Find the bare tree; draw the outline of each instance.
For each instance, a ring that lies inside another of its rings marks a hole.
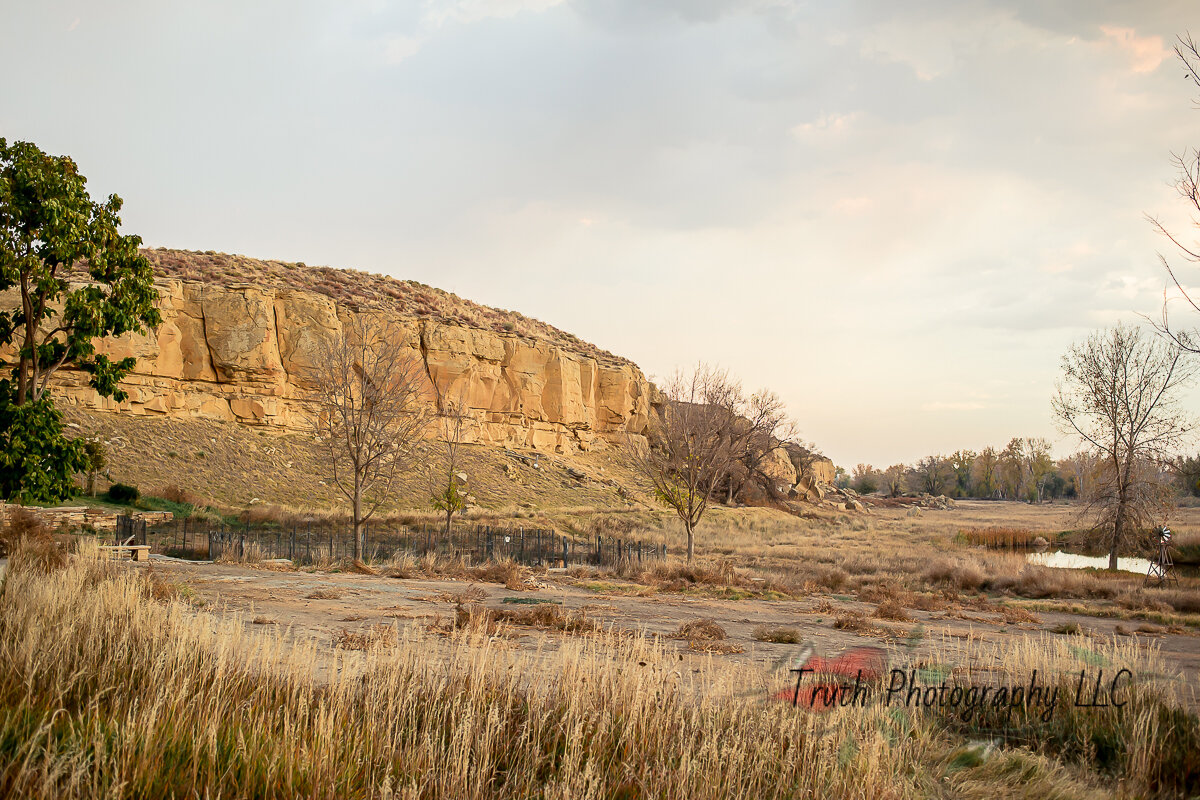
[[[893,465],[884,470],[881,477],[883,487],[889,497],[898,497],[904,493],[906,484],[906,477],[908,473],[908,467],[903,463]]]
[[[1054,473],[1054,466],[1051,456],[1051,445],[1047,439],[1039,437],[1027,437],[1024,441],[1024,445],[1022,458],[1025,475],[1038,503],[1042,502],[1047,482]]]
[[[444,531],[447,536],[451,533],[453,516],[465,509],[467,503],[466,478],[460,471],[461,465],[460,451],[471,419],[467,405],[459,398],[439,399],[439,413],[435,424],[438,440],[445,458],[444,469],[438,470],[431,465],[427,474],[432,507],[444,515],[445,523]]]
[[[787,442],[784,447],[797,472],[798,482],[806,482],[815,486],[817,481],[815,466],[826,459],[814,443],[796,440]]]
[[[1020,437],[1014,437],[998,455],[998,465],[999,487],[1003,499],[1011,500],[1020,499],[1026,482],[1025,477],[1025,440]]]
[[[744,452],[739,445],[738,428],[745,402],[739,384],[721,369],[700,365],[688,375],[678,373],[662,387],[666,399],[661,415],[653,421],[648,437],[650,446],[636,451],[636,461],[640,469],[651,482],[658,500],[674,510],[684,524],[687,537],[687,557],[690,562],[694,557],[694,530],[708,507],[711,494],[727,477],[732,466]]]
[[[954,479],[954,472],[947,459],[939,455],[932,455],[921,459],[914,468],[914,477],[916,485],[923,491],[933,495],[943,495],[946,489]]]
[[[851,485],[854,490],[862,494],[870,494],[878,490],[881,473],[870,464],[860,463],[853,468],[851,475]]]
[[[763,389],[744,402],[738,401],[735,411],[742,417],[733,421],[731,446],[736,460],[727,477],[727,502],[732,502],[742,483],[749,479],[760,478],[770,496],[777,497],[777,491],[773,483],[762,471],[765,461],[775,452],[785,450],[795,435],[797,427],[788,418],[782,399],[772,391]]]
[[[1194,312],[1200,312],[1200,306],[1181,282],[1170,262],[1160,252],[1159,259],[1178,291],[1177,298],[1164,297],[1161,318],[1153,323],[1155,328],[1173,341],[1179,348],[1192,353],[1200,353],[1200,337],[1194,329],[1173,327],[1169,317],[1169,301],[1179,299]],[[1200,212],[1200,148],[1191,148],[1171,155],[1177,174],[1175,186],[1191,211]],[[1185,77],[1200,88],[1200,47],[1188,33],[1178,38],[1174,51],[1184,68]],[[1153,227],[1170,241],[1181,258],[1189,264],[1200,264],[1200,243],[1188,243],[1168,229],[1157,216],[1146,215]],[[1193,225],[1200,228],[1200,220],[1193,215]]]
[[[1144,336],[1140,329],[1119,324],[1114,328],[1092,334],[1085,343],[1073,346],[1062,359],[1063,376],[1051,405],[1063,431],[1075,435],[1099,455],[1102,467],[1086,508],[1095,515],[1096,527],[1109,529],[1109,569],[1116,569],[1119,549],[1127,543],[1138,527],[1149,522],[1161,495],[1155,484],[1159,470],[1149,467],[1166,461],[1185,438],[1192,422],[1179,405],[1178,392],[1196,373],[1192,360],[1184,360],[1182,350],[1162,339]]]
[[[404,342],[403,332],[395,327],[358,314],[345,323],[340,334],[325,341],[311,373],[319,408],[315,428],[326,448],[335,485],[351,501],[355,559],[361,559],[363,525],[390,496],[396,478],[410,462],[410,458],[427,425],[427,405],[421,401],[426,378],[420,356]]]
[[[1059,470],[1069,476],[1077,498],[1087,498],[1095,495],[1095,485],[1098,475],[1102,472],[1099,455],[1094,449],[1082,450],[1059,461]]]

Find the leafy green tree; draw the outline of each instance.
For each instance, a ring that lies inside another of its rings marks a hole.
[[[86,440],[83,445],[83,471],[86,477],[86,493],[95,498],[95,478],[98,473],[104,470],[107,465],[106,451],[102,443],[97,440]]]
[[[70,366],[90,374],[90,385],[102,396],[121,402],[127,398],[118,383],[134,367],[134,358],[112,361],[95,350],[94,340],[158,325],[162,321],[156,309],[151,264],[139,253],[140,237],[119,234],[121,199],[114,194],[102,203],[92,201],[86,190],[86,180],[69,157],[48,155],[31,143],[0,140],[0,293],[17,289],[11,307],[0,310],[0,349],[7,355],[0,367],[12,366],[11,376],[0,381],[0,493],[4,498],[55,502],[71,495],[74,474],[86,469],[83,440],[67,438],[50,394],[50,380],[59,369]],[[85,270],[88,281],[72,288],[69,278],[74,270]]]
[[[441,398],[439,393],[438,414],[436,421],[437,435],[446,457],[445,470],[429,469],[428,476],[432,508],[444,515],[444,532],[447,537],[451,534],[453,517],[467,508],[466,475],[460,471],[461,456],[460,451],[471,419],[469,409],[462,399]]]

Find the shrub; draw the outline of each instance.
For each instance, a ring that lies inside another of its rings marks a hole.
[[[832,567],[822,571],[816,580],[819,584],[832,591],[836,591],[843,587],[849,579],[847,572],[839,567]]]
[[[45,573],[64,567],[67,555],[57,544],[41,519],[31,511],[19,506],[12,509],[0,532],[0,555],[8,557],[13,572],[26,571]]]
[[[911,617],[900,603],[893,599],[882,601],[874,611],[874,616],[878,618],[895,620],[900,621],[911,621]]]
[[[106,499],[114,503],[127,505],[136,502],[140,497],[140,492],[136,486],[120,483],[113,483],[106,492]]]
[[[182,488],[175,484],[170,484],[163,489],[161,497],[166,500],[176,504],[196,506],[200,504],[200,498],[196,495]]]
[[[798,644],[803,640],[800,634],[796,629],[783,627],[778,627],[761,625],[755,628],[752,634],[753,638],[759,641],[775,643]]]
[[[726,632],[719,624],[708,618],[685,622],[680,625],[676,634],[677,638],[692,640],[722,640],[726,638]]]

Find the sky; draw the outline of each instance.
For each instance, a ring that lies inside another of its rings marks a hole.
[[[892,463],[1029,436],[1048,436],[1061,456],[1075,448],[1052,424],[1050,401],[1064,351],[1096,329],[1159,314],[1169,279],[1157,255],[1175,256],[1144,216],[1152,213],[1193,242],[1197,232],[1173,186],[1172,154],[1200,144],[1200,105],[1171,49],[1178,34],[1200,34],[1200,5],[1191,0],[804,2],[796,0],[369,0],[176,3],[0,0],[0,135],[74,157],[96,197],[116,191],[125,201],[124,228],[154,246],[209,250],[361,269],[429,283],[482,303],[537,317],[636,362],[652,378],[704,361],[725,366],[750,388],[780,393],[802,434],[841,465]],[[1200,413],[1200,385],[1188,402]]]

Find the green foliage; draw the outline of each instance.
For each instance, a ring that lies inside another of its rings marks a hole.
[[[50,377],[63,366],[73,366],[90,375],[89,384],[102,396],[123,402],[127,397],[117,384],[135,365],[133,357],[114,361],[96,352],[94,340],[159,325],[151,264],[139,253],[140,237],[118,234],[121,199],[114,194],[102,203],[93,202],[86,190],[86,180],[69,157],[48,155],[31,143],[0,140],[0,292],[17,289],[20,296],[14,308],[0,311],[0,348],[15,351],[16,363],[0,362],[0,367],[12,366],[11,380],[5,382],[0,410],[0,436],[20,449],[4,458],[0,483],[5,498],[52,501],[69,495],[73,473],[83,471],[83,443],[65,438],[49,393]],[[85,267],[89,282],[71,288],[71,270]]]
[[[97,472],[103,470],[107,464],[106,451],[102,443],[96,440],[88,440],[83,443],[84,459],[84,471],[89,472]]]
[[[452,470],[448,476],[445,487],[431,495],[431,504],[433,509],[442,513],[446,516],[448,530],[453,515],[464,510],[467,504],[465,488],[462,486]]]
[[[94,496],[94,484],[96,474],[102,471],[107,465],[106,451],[102,443],[97,440],[88,440],[83,443],[83,451],[84,459],[82,471],[86,477],[86,490],[88,495]]]
[[[0,380],[0,493],[4,498],[24,502],[60,502],[71,496],[73,489],[73,475],[84,470],[86,456],[82,440],[66,438],[63,433],[62,417],[46,394],[39,399],[19,406],[14,403],[15,388],[10,380]]]
[[[140,496],[140,492],[137,487],[121,483],[115,483],[107,489],[106,498],[111,502],[119,504],[131,504],[137,501]]]

